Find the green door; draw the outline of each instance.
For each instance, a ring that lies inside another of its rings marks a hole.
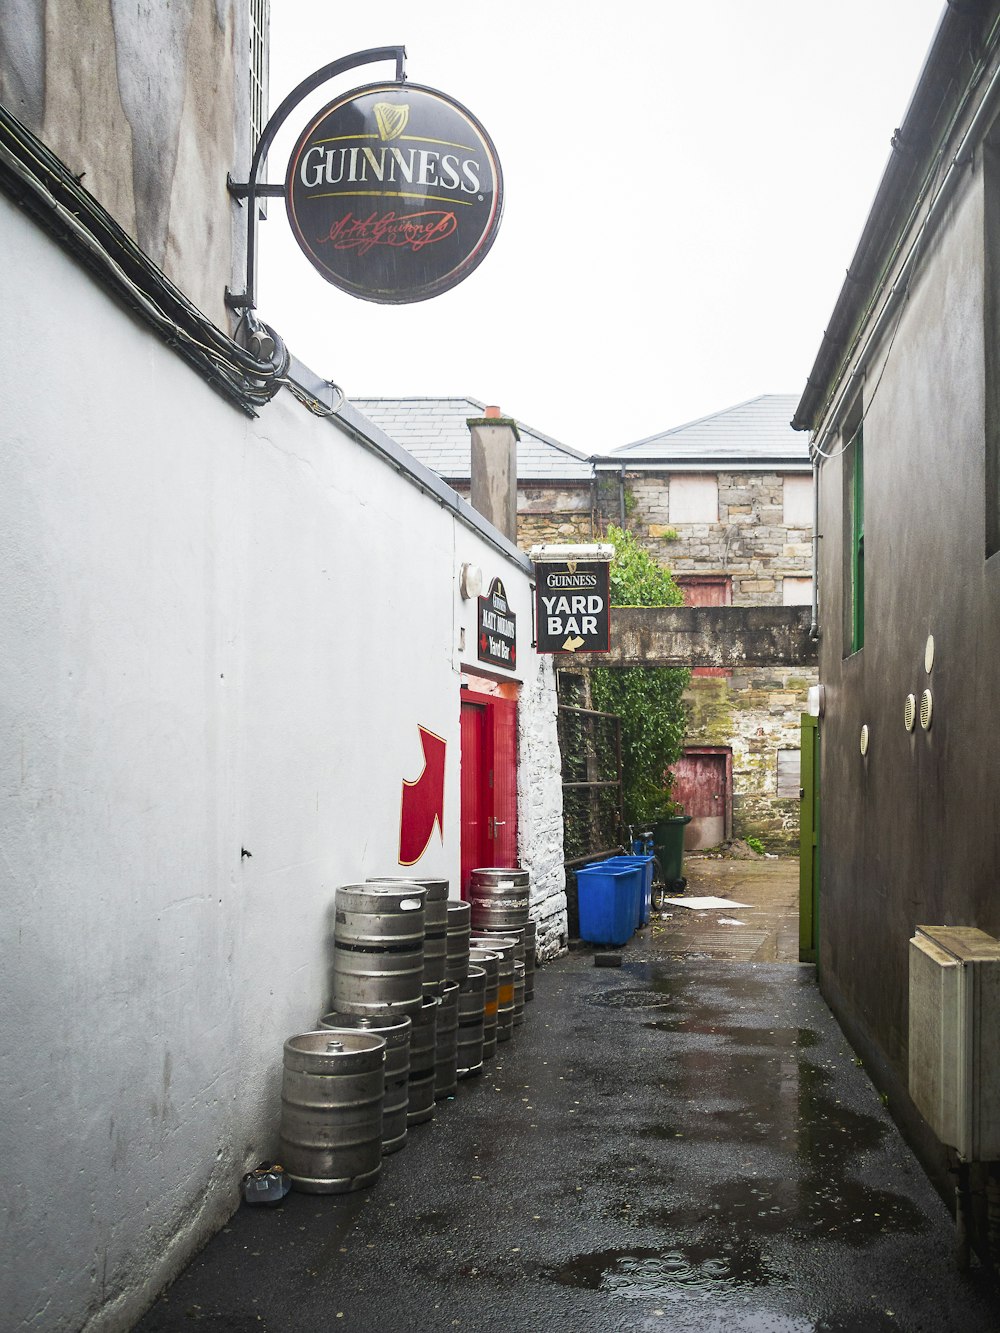
[[[800,840],[799,960],[805,962],[818,961],[819,895],[819,837],[820,739],[818,719],[807,714],[802,714],[800,728],[801,739]]]

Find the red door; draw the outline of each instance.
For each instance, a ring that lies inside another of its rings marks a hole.
[[[517,865],[517,705],[515,701],[496,696],[465,693],[461,704],[461,889],[465,898],[473,869],[488,866],[512,867]]]
[[[491,807],[492,823],[491,829],[492,859],[488,864],[501,867],[513,867],[517,865],[517,705],[514,701],[497,697],[489,700],[489,710],[492,715],[492,752],[490,756]]]
[[[673,767],[672,797],[683,805],[684,812],[692,818],[685,830],[685,849],[692,850],[717,846],[731,834],[731,752],[726,749],[692,750],[686,751]]]
[[[472,869],[486,864],[487,794],[483,778],[486,746],[485,737],[487,715],[485,705],[468,701],[464,697],[461,706],[461,894],[466,897]]]

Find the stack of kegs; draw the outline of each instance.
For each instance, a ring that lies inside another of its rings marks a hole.
[[[285,1044],[281,1128],[281,1157],[297,1189],[332,1194],[362,1188],[378,1179],[382,1157],[405,1146],[409,1127],[432,1120],[436,1101],[456,1095],[458,1080],[479,1074],[500,1040],[509,1040],[533,991],[535,927],[528,917],[529,876],[523,869],[473,870],[469,902],[449,901],[447,879],[380,878],[342,886],[336,892],[330,1010],[317,1023],[320,1030],[291,1037]]]
[[[524,928],[529,918],[529,872],[519,868],[481,868],[472,870],[469,893],[472,926],[474,930],[501,930],[507,928]]]
[[[427,1071],[414,1071],[413,1065],[422,1052],[415,1038],[417,1025],[424,1021],[425,887],[413,881],[381,879],[339,887],[334,906],[335,913],[331,1011],[320,1020],[322,1028],[340,1037],[355,1028],[381,1037],[385,1053],[382,1149],[386,1154],[405,1147],[413,1081]],[[432,1034],[430,1076],[433,1087],[433,1038]]]
[[[482,1041],[482,1056],[484,1060],[491,1059],[496,1054],[498,1022],[499,990],[499,974],[500,954],[488,946],[470,948],[469,976],[472,977],[474,970],[481,969],[484,975],[483,994]],[[465,1077],[480,1071],[471,1066],[465,1072]]]
[[[510,1040],[513,1034],[515,999],[515,954],[517,946],[516,939],[499,935],[474,932],[472,937],[473,947],[471,956],[484,950],[495,956],[497,969],[497,1008],[495,1038],[501,1042]]]
[[[473,940],[484,946],[494,945],[501,954],[498,1006],[498,1041],[508,1039],[513,1029],[524,1022],[524,1006],[528,991],[529,962],[532,994],[535,956],[535,927],[529,916],[529,872],[519,868],[481,868],[472,870],[469,895]],[[508,941],[513,947],[511,951],[503,948],[502,941]],[[508,985],[510,989],[509,1003],[507,995]]]
[[[467,902],[455,900],[447,902],[446,971],[446,975],[449,979],[461,981],[467,976],[469,965],[470,931],[470,906]]]
[[[470,903],[462,901],[450,901],[447,906],[447,952],[446,969],[448,981],[456,983],[456,1078],[466,1078],[479,1074],[482,1069],[487,996],[487,976],[485,968],[476,964],[471,954]],[[495,993],[493,1012],[495,1021]]]
[[[388,1015],[380,1018],[367,1014],[354,1014],[331,1012],[321,1018],[319,1028],[342,1034],[346,1032],[365,1032],[383,1039],[385,1044],[384,1095],[382,1121],[382,1154],[390,1154],[404,1147],[406,1142],[412,1020],[408,1014]]]
[[[434,1098],[440,1100],[454,1095],[457,1090],[458,1031],[459,981],[445,980],[440,982],[424,983],[425,994],[429,992],[436,994],[438,1003],[436,1024]]]
[[[381,1171],[386,1041],[371,1032],[319,1031],[293,1036],[285,1041],[280,1136],[280,1157],[296,1189],[311,1193],[344,1193],[374,1184]]]
[[[335,903],[334,956],[332,983],[332,1008],[338,1012],[376,1015],[407,1014],[415,1018],[420,1013],[424,975],[425,889],[414,882],[381,880],[339,887]]]
[[[486,971],[484,967],[470,963],[464,980],[459,983],[458,1010],[457,1077],[462,1078],[470,1077],[481,1073],[484,1054],[486,992]]]
[[[446,978],[449,881],[445,879],[376,877],[367,882],[385,884],[415,884],[424,890],[423,982],[442,982]]]
[[[425,894],[425,930],[423,950],[423,1002],[420,1015],[414,1018],[414,1032],[411,1041],[416,1047],[415,1057],[411,1057],[409,1125],[424,1123],[433,1118],[435,1101],[454,1094],[457,1084],[458,982],[447,977],[448,949],[449,881],[441,878],[416,878],[396,881],[388,880],[379,881],[418,885]]]
[[[436,1050],[437,1014],[439,999],[436,995],[424,993],[422,997],[420,1013],[414,1016],[411,1037],[407,1119],[408,1127],[425,1123],[434,1117],[434,1089]]]

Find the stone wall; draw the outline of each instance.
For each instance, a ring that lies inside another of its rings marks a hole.
[[[787,527],[783,518],[783,476],[775,473],[724,473],[718,473],[718,521],[714,523],[679,523],[671,520],[669,502],[670,481],[668,474],[630,474],[627,479],[631,525],[648,550],[674,573],[726,573],[732,577],[734,605],[782,604],[782,577],[810,575],[812,527]]]
[[[530,913],[536,924],[536,946],[538,962],[550,959],[567,947],[567,905],[563,859],[563,813],[561,760],[557,722],[556,674],[552,659],[535,657],[522,685],[519,703],[518,815],[519,864],[530,870]]]
[[[811,574],[812,528],[784,524],[784,478],[780,473],[726,472],[718,473],[718,522],[688,523],[671,521],[669,473],[629,473],[626,479],[629,522],[647,550],[674,574],[727,574],[731,579],[734,605],[782,605],[784,577],[807,577]],[[798,797],[777,795],[777,757],[779,750],[799,750],[799,716],[805,708],[807,688],[818,679],[815,669],[788,671],[753,667],[732,676],[694,676],[685,698],[690,721],[685,746],[729,746],[733,755],[733,837],[759,837],[769,851],[795,852],[798,839],[799,805]]]
[[[517,507],[517,544],[523,551],[529,551],[532,545],[547,543],[589,543],[595,540],[595,519],[591,487],[587,485],[527,485],[522,482],[518,484]],[[470,498],[468,482],[450,480],[450,484],[466,498]]]
[[[759,837],[769,852],[795,852],[798,838],[799,802],[797,795],[778,796],[778,751],[798,751],[800,715],[804,708],[805,693],[816,673],[755,668],[731,677],[693,677],[684,698],[689,718],[685,746],[730,746],[733,756],[733,838]]]

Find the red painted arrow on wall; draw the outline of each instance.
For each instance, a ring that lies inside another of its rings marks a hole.
[[[444,787],[446,741],[420,725],[419,730],[425,763],[420,777],[414,782],[404,780],[402,789],[399,852],[399,864],[412,866],[421,858],[429,842],[436,822],[443,839]]]

